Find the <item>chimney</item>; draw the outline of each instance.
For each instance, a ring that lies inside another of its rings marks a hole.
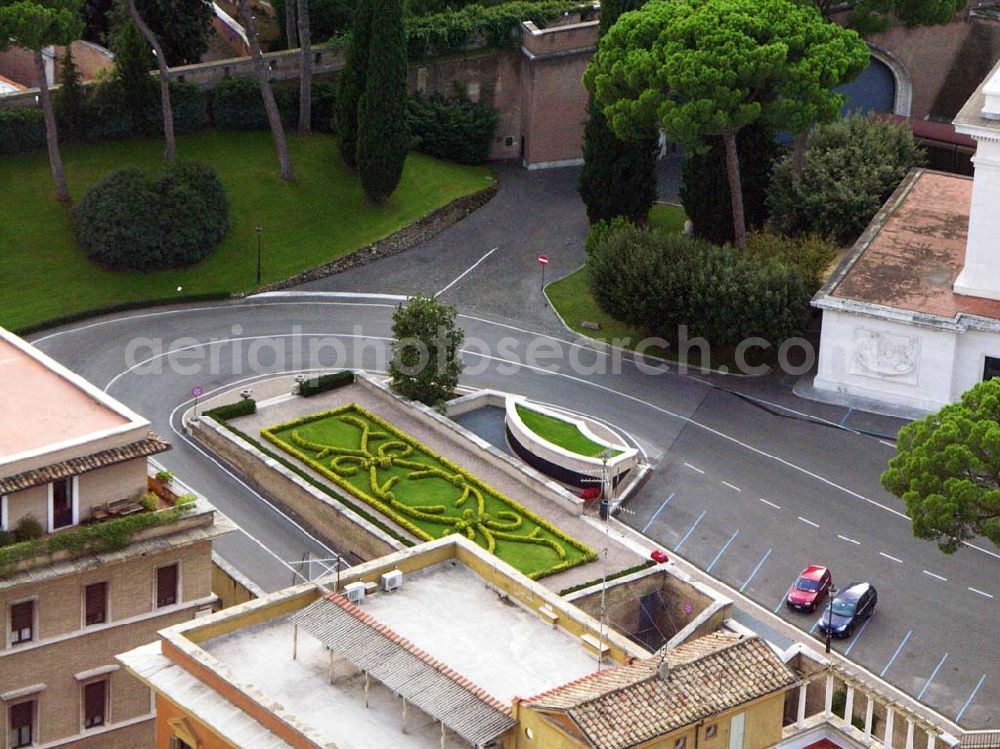
[[[657,668],[657,674],[660,679],[665,682],[669,682],[670,672],[669,664],[665,656],[660,661]]]

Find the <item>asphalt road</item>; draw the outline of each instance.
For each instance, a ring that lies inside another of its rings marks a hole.
[[[568,208],[573,172],[505,174],[503,191],[493,203],[421,249],[325,282],[323,286],[387,293],[448,289],[444,298],[459,303],[468,340],[464,384],[510,390],[602,419],[633,437],[656,467],[652,478],[623,511],[625,521],[808,632],[815,618],[785,612],[781,598],[800,569],[811,561],[830,565],[837,583],[866,578],[879,588],[879,609],[866,627],[837,647],[863,666],[971,729],[1000,726],[1000,658],[997,653],[997,606],[1000,595],[1000,556],[986,546],[945,557],[933,544],[913,539],[899,502],[881,490],[877,478],[894,449],[889,442],[843,429],[840,425],[891,434],[899,425],[892,420],[796,399],[782,378],[743,379],[644,374],[627,355],[615,370],[613,357],[570,342],[571,335],[558,329],[534,283],[533,242],[549,225],[567,257],[556,273],[572,270],[582,259],[578,244],[582,214]],[[210,460],[176,431],[178,416],[195,384],[211,391],[282,371],[335,366],[378,370],[384,366],[393,301],[320,297],[271,298],[124,314],[97,319],[33,337],[44,350],[147,417],[176,447],[161,460],[244,529],[218,542],[219,552],[269,591],[292,582],[290,564],[305,555],[328,557],[333,551]],[[547,197],[572,214],[559,221],[543,212]],[[474,265],[504,235],[511,241],[478,265]],[[720,384],[758,399],[749,400],[718,388]],[[528,352],[549,355],[525,366]],[[310,344],[321,339],[327,344],[310,356]],[[407,287],[405,265],[414,264]]]

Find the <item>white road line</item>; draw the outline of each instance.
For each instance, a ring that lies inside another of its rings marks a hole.
[[[861,542],[857,540],[838,534],[838,538],[856,545],[860,545]]]
[[[991,594],[986,592],[970,586],[968,590],[972,592],[990,599],[992,599],[995,597]]]
[[[803,522],[815,528],[820,528],[819,524],[805,518],[801,516],[798,516],[798,519]]]
[[[447,291],[460,281],[477,267],[499,248],[495,247],[487,252],[467,269],[460,274],[444,287],[433,296],[438,297]]]
[[[720,482],[729,488],[733,489],[733,490],[738,492],[742,492],[742,489],[728,482],[724,481]]]
[[[781,510],[781,507],[773,502],[763,498],[760,498],[759,501],[775,509]]]
[[[931,572],[927,570],[923,570],[923,574],[924,574],[941,581],[947,581],[947,578]]]
[[[897,449],[896,445],[887,441],[880,439],[879,438],[878,442],[883,445],[889,447],[893,449]]]
[[[881,556],[890,560],[898,563],[903,564],[903,560],[883,552],[879,552],[880,556]]]
[[[295,298],[313,297],[320,298],[348,298],[367,299],[387,301],[406,301],[409,297],[405,295],[378,293],[366,293],[335,291],[278,291],[262,292],[249,295],[248,299]]]
[[[706,472],[705,471],[689,463],[685,462],[683,465],[695,471],[700,474],[704,474]]]

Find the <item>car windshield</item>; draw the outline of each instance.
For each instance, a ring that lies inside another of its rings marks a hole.
[[[834,600],[832,606],[832,610],[835,615],[848,617],[853,616],[855,608],[856,601],[852,600],[841,600]]]
[[[803,578],[800,578],[797,582],[795,587],[799,590],[803,591],[814,592],[818,591],[818,583],[814,581]]]

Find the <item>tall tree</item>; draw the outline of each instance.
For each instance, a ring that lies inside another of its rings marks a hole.
[[[135,0],[138,11],[157,38],[162,47],[167,65],[174,66],[198,63],[208,47],[209,41],[213,32],[212,23],[214,12],[211,2],[202,2],[198,0]]]
[[[49,87],[43,50],[51,45],[67,45],[80,37],[83,27],[79,0],[0,0],[0,52],[11,46],[21,47],[32,52],[38,82],[40,102],[43,110],[49,159],[57,200],[69,201],[69,193],[59,147],[57,126],[52,98]]]
[[[418,294],[399,306],[393,315],[392,359],[389,366],[391,388],[405,397],[433,406],[441,404],[453,395],[463,368],[459,355],[459,349],[464,339],[464,333],[456,322],[457,311],[454,307],[438,302],[432,297]]]
[[[242,16],[264,105],[279,161],[281,177],[286,181],[295,181],[295,175],[282,122],[270,81],[268,67],[261,51],[256,25],[248,0],[238,0],[240,13]]]
[[[409,146],[409,136],[407,120],[407,56],[403,0],[379,0],[373,9],[364,92],[358,104],[357,154],[356,158],[362,185],[369,199],[375,203],[383,202],[398,187]]]
[[[367,75],[368,55],[374,0],[358,0],[355,10],[344,66],[338,80],[338,91],[335,103],[335,113],[336,127],[342,159],[349,167],[356,167],[358,115],[359,101],[364,91]]]
[[[70,46],[66,48],[62,63],[59,88],[54,95],[54,100],[58,122],[63,131],[63,137],[72,140],[79,141],[84,138],[86,123],[86,105],[79,72],[75,64]]]
[[[165,143],[164,161],[168,164],[173,163],[176,157],[176,143],[174,129],[173,114],[169,86],[169,73],[165,54],[158,38],[144,21],[137,8],[135,0],[126,0],[127,10],[134,23],[154,51],[159,70],[159,80],[161,105]]]
[[[312,111],[311,107],[312,91],[312,72],[313,68],[309,10],[309,0],[298,0],[298,26],[300,45],[300,97],[299,120],[299,133],[306,136],[310,135],[312,131]]]
[[[298,45],[298,30],[296,16],[296,0],[289,0],[283,3],[284,7],[284,25],[286,40],[287,49],[295,49]]]
[[[623,141],[612,132],[603,113],[591,97],[588,106],[588,119],[584,128],[583,151],[584,163],[578,188],[587,210],[588,218],[591,223],[624,215],[636,224],[643,224],[656,198],[656,163],[658,156],[658,133],[652,128],[646,136],[635,140]],[[599,36],[603,37],[623,13],[641,6],[644,0],[607,0],[602,3]]]
[[[156,63],[150,45],[132,19],[125,13],[119,13],[111,33],[110,44],[115,57],[114,74],[121,98],[136,129],[147,134],[151,133],[153,129],[150,116],[156,95],[156,85],[149,73]]]
[[[869,50],[857,33],[826,22],[814,7],[800,5],[792,0],[652,0],[640,9],[621,17],[603,39],[583,78],[618,137],[636,139],[657,123],[670,139],[683,143],[686,148],[704,150],[706,136],[720,136],[725,150],[735,241],[740,249],[746,248],[746,228],[736,135],[744,127],[759,120],[797,133],[808,126],[809,120],[835,117],[844,99],[830,90],[856,76],[869,64]]]
[[[1000,547],[1000,399],[1000,379],[991,379],[977,385],[964,394],[960,402],[946,406],[938,412],[902,427],[898,436],[898,454],[890,460],[881,480],[887,490],[903,500],[916,537],[936,541],[943,552],[954,553],[965,541],[984,536]]]

